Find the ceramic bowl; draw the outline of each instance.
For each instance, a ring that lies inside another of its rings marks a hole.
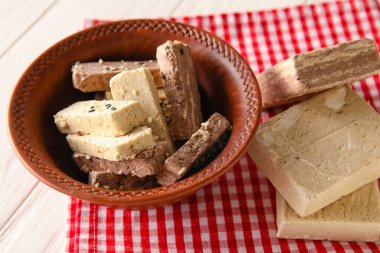
[[[73,34],[54,45],[39,56],[23,74],[15,87],[10,103],[8,119],[10,137],[17,155],[28,170],[40,180],[51,187],[67,195],[84,200],[113,207],[140,208],[159,206],[179,201],[218,178],[236,163],[245,150],[258,126],[261,109],[261,98],[258,85],[254,73],[241,55],[226,42],[214,35],[201,29],[180,23],[161,20],[126,20],[98,26]],[[100,58],[107,60],[144,60],[155,59],[156,48],[168,40],[179,40],[188,44],[191,48],[198,79],[201,96],[203,117],[207,119],[213,112],[218,112],[227,117],[233,125],[231,136],[227,144],[220,154],[209,164],[197,173],[172,185],[147,190],[125,191],[110,190],[92,187],[86,183],[88,177],[78,169],[71,158],[72,154],[63,134],[59,133],[52,118],[55,113],[77,101],[93,99],[94,93],[83,93],[73,88],[71,77],[71,66],[76,62],[96,61]]]

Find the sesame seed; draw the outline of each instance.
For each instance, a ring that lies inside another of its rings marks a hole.
[[[92,109],[88,111],[90,113],[95,112],[95,109]]]
[[[132,94],[135,96],[137,96],[137,92],[134,88],[132,91]]]
[[[99,183],[95,183],[94,186],[98,188],[100,186]]]
[[[180,176],[183,176],[181,175],[185,174],[186,170],[185,166],[184,168],[183,166],[177,174]]]
[[[108,190],[110,190],[110,187],[108,186],[104,186],[102,187]]]
[[[98,61],[99,64],[103,64],[104,63],[103,59],[100,58]]]
[[[140,63],[136,61],[135,63],[134,61],[134,65],[139,65]]]
[[[149,63],[153,63],[153,60],[149,60]]]
[[[143,67],[145,67],[147,65],[144,63],[140,65]]]
[[[108,110],[112,105],[111,104],[106,104],[105,106]]]
[[[76,64],[74,65],[79,65],[81,63],[78,61],[74,63]]]
[[[121,59],[121,63],[124,63],[126,61],[122,60]]]
[[[152,123],[153,119],[150,117],[148,117],[147,121],[148,119],[148,123]]]
[[[112,112],[113,111],[117,109],[114,107],[111,108]]]

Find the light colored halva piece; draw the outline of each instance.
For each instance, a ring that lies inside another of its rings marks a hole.
[[[143,126],[135,129],[126,135],[117,137],[106,137],[87,135],[68,134],[66,138],[72,150],[75,152],[112,161],[118,161],[126,159],[131,159],[144,150],[151,149],[156,145],[150,128]]]
[[[369,242],[378,240],[380,235],[380,197],[377,182],[373,181],[367,185],[329,205],[315,213],[306,217],[300,217],[286,202],[277,191],[276,195],[277,223],[277,237],[281,238],[294,239],[332,240],[345,241],[354,241]]]
[[[324,92],[277,115],[260,126],[255,138],[250,144],[248,151],[255,162],[290,205],[299,215],[303,217],[311,214],[368,183],[380,177],[380,146],[378,139],[380,132],[380,117],[371,106],[347,86],[342,86]]]
[[[94,100],[77,102],[66,108],[58,112],[54,117],[55,122],[60,132],[67,134],[72,133],[77,133],[84,135],[110,136],[111,137],[124,135],[136,127],[143,124],[146,119],[146,115],[140,106],[138,102],[130,100],[128,101],[120,101],[104,100],[100,101]]]
[[[167,142],[170,146],[171,154],[174,150],[173,142],[170,136],[166,122],[161,110],[159,97],[151,74],[149,70],[145,68],[139,68],[139,69],[123,71],[112,78],[110,82],[112,97],[116,100],[133,100],[138,101],[141,106],[148,117],[146,123],[152,130],[154,135],[158,137],[158,140]]]

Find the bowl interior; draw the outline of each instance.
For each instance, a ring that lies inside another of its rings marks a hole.
[[[59,133],[54,123],[53,114],[77,101],[93,99],[95,93],[83,93],[73,88],[71,76],[71,66],[78,61],[83,62],[96,61],[100,58],[107,61],[120,60],[146,60],[155,59],[156,48],[168,40],[179,40],[188,44],[191,48],[198,79],[201,98],[203,117],[205,121],[214,112],[218,112],[227,117],[232,124],[233,128],[230,139],[226,147],[216,159],[223,159],[232,148],[237,156],[242,152],[257,126],[260,110],[259,94],[256,81],[251,71],[241,59],[237,59],[239,55],[222,42],[212,37],[215,41],[207,41],[209,34],[205,32],[206,38],[201,39],[197,33],[201,32],[192,27],[164,21],[124,21],[93,28],[76,34],[58,43],[48,50],[33,63],[20,80],[15,90],[10,107],[10,130],[14,145],[18,151],[19,155],[29,169],[41,179],[57,189],[67,193],[68,187],[55,182],[43,169],[56,171],[59,177],[69,176],[75,183],[79,182],[86,183],[88,177],[78,169],[71,158],[72,153],[65,139],[65,135]],[[24,151],[21,147],[27,143],[33,147],[34,154],[41,163],[41,169],[28,157],[28,150]],[[235,158],[231,156],[225,165],[219,161],[218,167],[224,167]],[[86,199],[86,192],[79,196],[74,193],[72,195]],[[88,198],[89,201],[102,202],[98,199]],[[184,31],[172,31],[175,27]],[[21,135],[27,136],[27,142]]]

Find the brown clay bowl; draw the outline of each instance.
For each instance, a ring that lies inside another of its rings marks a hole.
[[[107,24],[84,30],[66,38],[49,48],[33,62],[18,81],[11,99],[8,118],[10,136],[16,153],[27,169],[40,180],[51,187],[65,194],[88,201],[114,207],[137,208],[160,206],[181,200],[213,181],[226,172],[239,158],[244,152],[258,125],[261,111],[261,98],[255,75],[240,54],[224,41],[208,32],[185,24],[160,20],[127,20]],[[144,60],[155,59],[156,47],[168,40],[180,40],[190,45],[200,87],[203,115],[206,120],[213,112],[218,112],[227,117],[233,125],[231,136],[225,148],[210,164],[195,174],[172,185],[148,190],[128,191],[118,191],[92,187],[86,183],[87,177],[76,166],[71,158],[72,153],[63,135],[58,132],[53,120],[53,114],[77,101],[93,99],[93,94],[82,93],[72,87],[71,74],[71,66],[77,61],[96,61],[100,58],[108,60]]]

